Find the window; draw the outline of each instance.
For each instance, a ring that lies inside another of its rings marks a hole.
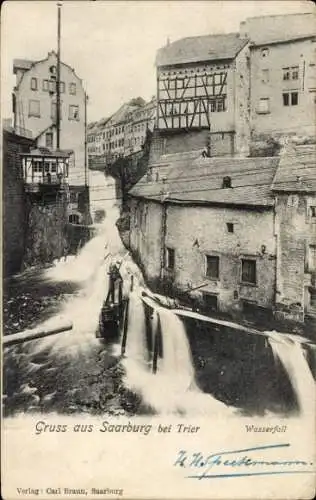
[[[226,175],[223,179],[222,188],[231,188],[231,177],[227,176]]]
[[[77,105],[69,105],[69,120],[75,120],[79,121],[79,106]]]
[[[69,86],[69,93],[72,95],[76,95],[76,83],[70,83]]]
[[[61,80],[60,85],[60,93],[65,93],[65,82],[62,82]]]
[[[38,117],[40,117],[40,101],[36,100],[29,100],[29,116]]]
[[[216,294],[203,293],[203,299],[206,312],[211,311],[217,311],[218,309],[218,299]]]
[[[47,132],[45,135],[45,141],[46,147],[51,148],[53,147],[53,133],[51,132]]]
[[[310,306],[314,308],[316,308],[316,292],[312,290],[310,290]]]
[[[35,77],[31,78],[31,90],[35,90],[34,91],[38,89],[38,85],[37,78],[33,78]]]
[[[218,279],[219,277],[219,257],[217,256],[213,256],[207,255],[206,258],[206,277],[209,278],[214,279]]]
[[[316,206],[310,206],[310,216],[312,219],[316,219]]]
[[[283,80],[289,80],[290,78],[290,69],[288,66],[287,68],[283,68]]]
[[[54,80],[49,80],[48,84],[49,88],[49,92],[51,93],[55,93],[56,91],[56,81]]]
[[[227,232],[232,233],[234,233],[234,224],[232,223],[228,223],[226,224],[227,230]]]
[[[308,268],[309,272],[311,272],[316,271],[316,246],[314,245],[310,245],[309,248],[309,263]]]
[[[298,105],[298,92],[292,92],[291,95],[291,103],[292,107],[294,105]]]
[[[260,98],[259,101],[257,111],[258,114],[265,114],[270,112],[270,99],[268,98]]]
[[[219,98],[210,100],[210,111],[213,112],[219,112],[226,111],[226,99],[225,97],[221,97]]]
[[[69,223],[75,224],[79,224],[79,215],[77,214],[70,214],[69,217]]]
[[[290,79],[294,80],[298,80],[299,78],[299,67],[297,66],[292,66],[294,67],[289,67],[283,68],[283,80],[286,81],[290,80]]]
[[[32,164],[32,168],[34,173],[42,173],[43,166],[42,161],[34,160],[33,160]]]
[[[285,92],[282,94],[283,98],[283,105],[286,106],[290,106],[298,105],[298,92]]]
[[[268,48],[265,48],[261,49],[261,56],[263,57],[267,57],[269,54],[269,50]]]
[[[43,79],[42,86],[42,90],[44,91],[48,91],[49,89],[49,80],[45,79],[44,81]]]
[[[241,281],[244,283],[252,284],[256,284],[256,261],[254,260],[246,259],[242,259],[242,272]]]
[[[167,247],[166,250],[166,268],[170,270],[173,270],[175,266],[175,250]]]

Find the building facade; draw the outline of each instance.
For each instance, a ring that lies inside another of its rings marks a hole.
[[[306,315],[315,317],[316,242],[315,151],[311,154],[311,146],[302,146],[301,161],[297,155],[268,158],[207,158],[200,155],[196,158],[188,153],[161,156],[159,161],[153,164],[148,174],[130,191],[131,199],[130,246],[142,266],[148,282],[157,287],[165,286],[165,293],[184,293],[211,311],[221,311],[234,314],[253,309],[274,311],[277,318],[303,321]]]
[[[126,156],[141,151],[144,145],[148,131],[153,132],[156,120],[156,100],[154,96],[152,100],[135,110],[131,112],[128,122],[125,127],[124,148],[124,156]]]
[[[272,186],[275,197],[275,202],[277,249],[277,257],[276,305],[279,317],[295,317],[302,321],[305,315],[316,316],[316,167],[315,163],[316,153],[315,145],[294,146],[286,155],[281,157],[279,167]]]
[[[31,130],[38,147],[46,147],[55,150],[57,145],[56,136],[56,89],[57,67],[57,56],[55,52],[49,52],[47,57],[40,61],[14,60],[13,69],[16,79],[13,95],[14,126]],[[69,174],[69,185],[84,185],[85,181],[85,128],[86,96],[82,81],[76,74],[73,68],[61,61],[60,78],[60,119],[60,149],[72,151],[72,157]]]
[[[155,126],[156,114],[156,102],[155,97],[147,103],[142,98],[132,99],[129,103],[125,103],[121,108],[109,118],[105,118],[88,125],[88,151],[89,165],[93,168],[99,168],[104,169],[108,163],[120,157],[125,157],[141,151],[147,138],[148,131],[152,132]]]
[[[130,246],[142,263],[147,280],[154,283],[169,283],[172,291],[186,292],[192,297],[209,304],[212,309],[223,311],[241,311],[245,304],[251,304],[265,308],[272,308],[275,298],[276,262],[276,241],[274,231],[274,203],[270,188],[279,159],[271,158],[249,159],[205,158],[200,156],[193,161],[191,156],[177,155],[162,156],[158,165],[153,164],[150,180],[146,175],[131,191],[131,227]],[[189,290],[204,285],[193,293]]]
[[[316,68],[315,64],[316,54],[315,16],[311,14],[294,14],[296,15],[269,16],[250,18],[241,24],[240,35],[249,39],[250,59],[250,80],[251,84],[250,123],[253,139],[281,138],[296,135],[303,137],[314,137],[315,131]]]
[[[219,35],[211,35],[181,39],[158,50],[156,61],[157,71],[157,126],[155,150],[161,154],[175,153],[195,149],[208,148],[209,154],[213,156],[243,154],[248,154],[249,117],[248,42],[246,38],[242,39],[237,32]]]

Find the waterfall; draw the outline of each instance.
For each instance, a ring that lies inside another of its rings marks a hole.
[[[56,267],[48,270],[48,277],[55,280],[68,280],[81,282],[81,287],[80,291],[63,304],[60,312],[42,324],[43,327],[53,327],[55,323],[60,323],[61,319],[69,320],[73,322],[73,329],[61,335],[48,337],[40,340],[35,343],[35,352],[39,352],[47,348],[51,348],[52,352],[63,351],[67,356],[90,349],[92,345],[96,344],[95,332],[98,326],[99,316],[107,291],[108,285],[108,277],[107,272],[109,260],[104,258],[107,255],[106,232],[100,227],[99,234],[94,237],[81,251],[76,258],[69,262],[65,262],[64,266],[58,262]]]
[[[314,404],[314,396],[315,385],[313,377],[308,365],[302,345],[293,335],[288,335],[273,331],[275,332],[266,332],[268,336],[270,345],[272,349],[275,359],[279,359],[287,373],[289,379],[297,398],[301,414],[307,415],[311,410],[311,403]]]
[[[160,308],[159,315],[161,324],[161,328],[163,348],[163,357],[159,369],[162,375],[171,376],[171,383],[176,386],[184,390],[188,389],[194,382],[194,370],[192,361],[190,344],[189,344],[185,328],[182,321],[173,313],[169,310]]]
[[[194,370],[189,343],[184,325],[180,319],[171,311],[158,307],[153,310],[152,327],[153,337],[157,334],[158,322],[158,315],[160,320],[162,339],[162,358],[158,359],[157,373],[153,374],[140,359],[143,348],[147,357],[145,330],[140,329],[136,330],[130,327],[128,332],[130,343],[138,346],[126,351],[127,355],[124,361],[126,372],[124,383],[129,388],[142,396],[144,402],[160,414],[222,415],[228,416],[232,414],[232,410],[209,394],[205,394],[199,390],[195,383]],[[137,325],[137,320],[133,318]]]
[[[144,307],[143,303],[136,292],[132,292],[129,296],[128,323],[128,327],[126,347],[126,352],[127,356],[143,365],[146,364],[148,357],[148,352],[146,342],[146,323]]]

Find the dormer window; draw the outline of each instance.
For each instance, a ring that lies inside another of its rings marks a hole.
[[[222,188],[229,188],[233,187],[231,185],[231,177],[227,176],[226,175],[223,179]]]

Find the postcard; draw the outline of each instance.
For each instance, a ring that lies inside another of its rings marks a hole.
[[[2,493],[4,500],[125,499],[189,500],[220,499],[311,499],[315,496],[316,258],[315,6],[309,1],[87,1],[39,2],[11,1],[2,5],[1,56],[3,267],[2,316]]]

